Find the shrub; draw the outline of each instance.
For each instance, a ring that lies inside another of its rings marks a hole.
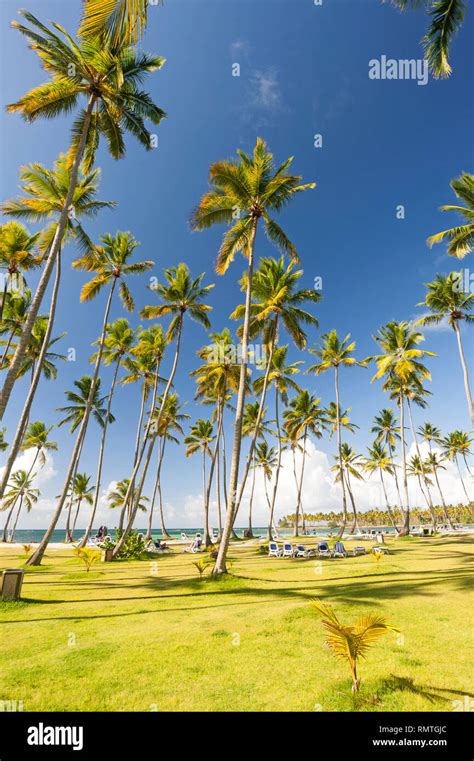
[[[82,548],[78,547],[74,549],[74,553],[79,559],[83,561],[86,567],[86,572],[89,572],[93,564],[98,561],[101,555],[100,551],[89,548]]]

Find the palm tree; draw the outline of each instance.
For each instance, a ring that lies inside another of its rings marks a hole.
[[[461,285],[462,281],[462,272],[453,272],[446,276],[437,275],[434,281],[427,284],[428,291],[425,300],[417,305],[428,307],[431,313],[421,318],[417,323],[426,326],[439,324],[444,318],[452,328],[456,335],[463,374],[465,390],[471,422],[474,427],[474,408],[469,380],[468,370],[462,343],[460,326],[461,320],[468,324],[474,322],[474,315],[470,314],[474,305],[474,293],[468,293],[464,292]]]
[[[12,221],[0,227],[0,270],[5,270],[6,274],[2,276],[3,282],[3,287],[0,305],[0,320],[2,320],[8,291],[20,293],[25,289],[26,283],[23,273],[34,269],[40,266],[41,258],[36,251],[36,245],[39,237],[38,233],[33,235],[20,223]]]
[[[240,366],[236,363],[234,354],[235,346],[230,330],[226,328],[220,333],[210,333],[211,343],[201,349],[197,353],[203,364],[191,373],[198,385],[195,397],[204,404],[214,405],[213,422],[217,422],[217,431],[211,469],[216,465],[216,489],[218,509],[219,539],[222,534],[222,520],[220,498],[220,452],[222,443],[222,448],[224,472],[224,486],[225,502],[227,507],[225,460],[224,418],[225,407],[230,407],[230,400],[233,394],[238,391],[240,376]]]
[[[326,422],[325,412],[319,405],[320,399],[312,395],[307,390],[303,390],[289,402],[289,407],[283,414],[286,430],[289,438],[292,443],[293,457],[293,465],[297,490],[297,501],[295,521],[295,537],[299,532],[299,516],[301,512],[303,522],[303,532],[305,528],[304,513],[301,500],[306,458],[306,446],[308,435],[321,439]],[[297,442],[302,437],[302,462],[299,481],[296,477],[296,467],[295,462]]]
[[[446,437],[442,438],[440,442],[444,456],[451,461],[455,461],[463,489],[469,505],[471,500],[466,489],[459,463],[459,457],[463,458],[468,474],[470,474],[470,469],[467,462],[467,455],[471,453],[470,447],[474,440],[465,432],[461,430],[456,430],[449,433]]]
[[[65,392],[69,405],[56,410],[65,414],[57,426],[69,424],[71,433],[75,432],[81,425],[87,409],[93,383],[91,376],[85,376],[74,382],[76,390]],[[106,397],[100,397],[101,381],[98,377],[93,396],[91,411],[92,416],[102,430],[106,420],[111,424],[115,419],[111,413],[107,414],[105,405]],[[68,493],[69,498],[66,528],[66,542],[71,541],[70,528],[72,505],[72,491],[69,487]],[[78,451],[75,466],[71,478],[71,484],[73,483],[79,466],[84,439]]]
[[[254,383],[254,393],[261,396],[266,376],[269,387],[273,386],[275,391],[275,416],[276,434],[278,445],[277,463],[270,510],[269,533],[271,539],[271,530],[276,502],[283,447],[282,442],[282,436],[280,418],[280,399],[285,406],[288,401],[288,390],[291,389],[298,393],[302,392],[300,388],[293,378],[299,371],[298,366],[303,363],[299,361],[287,365],[288,344],[287,346],[275,347],[274,349],[269,371],[265,376],[260,376]]]
[[[408,492],[405,435],[405,384],[414,378],[421,379],[426,378],[430,380],[431,376],[426,366],[420,361],[427,356],[434,356],[434,353],[419,348],[419,344],[424,340],[424,336],[420,332],[412,330],[412,324],[405,321],[401,322],[392,321],[381,328],[374,339],[382,350],[382,354],[372,357],[377,366],[377,371],[371,381],[385,376],[384,390],[389,389],[391,383],[398,381],[398,392],[397,397],[400,413],[400,422],[403,486],[405,503],[404,508],[405,516],[402,534],[406,536],[410,531],[410,512]]]
[[[379,473],[384,495],[387,510],[391,522],[397,533],[399,532],[389,501],[384,480],[383,474],[386,473],[391,476],[395,476],[396,470],[392,455],[389,449],[385,447],[381,440],[377,437],[371,447],[367,447],[368,455],[363,461],[363,469],[370,475],[377,472]]]
[[[17,502],[19,502],[18,510],[10,537],[10,542],[13,542],[17,524],[23,505],[25,505],[29,513],[34,504],[38,501],[39,493],[38,489],[32,488],[31,484],[36,474],[28,475],[27,471],[23,470],[18,470],[11,475],[11,479],[9,483],[9,490],[5,493],[2,506],[2,510],[10,509],[12,513]],[[7,523],[10,517],[9,514]]]
[[[340,468],[340,462],[339,457],[336,457],[337,463],[330,468],[336,473],[336,481],[340,482],[344,479],[350,499],[353,511],[354,519],[353,524],[349,533],[352,534],[360,531],[356,506],[351,484],[351,476],[357,480],[364,480],[358,469],[360,465],[360,456],[346,442],[342,442],[341,448],[342,470]]]
[[[94,277],[82,287],[81,302],[93,299],[106,285],[110,286],[103,319],[102,330],[95,362],[90,391],[77,437],[75,441],[62,493],[49,527],[35,552],[27,561],[29,565],[39,565],[47,545],[61,513],[85,438],[93,403],[95,389],[101,364],[108,321],[114,292],[119,283],[119,294],[124,307],[131,312],[134,308],[134,302],[124,278],[129,275],[141,274],[154,266],[152,261],[129,263],[129,259],[139,244],[129,232],[117,232],[115,236],[108,234],[101,236],[102,245],[94,248],[72,263],[75,268],[95,273]]]
[[[150,290],[158,294],[163,303],[159,305],[145,306],[140,315],[146,319],[160,318],[168,315],[172,316],[165,338],[168,343],[175,340],[175,353],[172,368],[162,396],[160,406],[154,418],[150,417],[142,441],[138,457],[136,461],[130,481],[130,491],[134,485],[153,423],[155,430],[159,429],[161,418],[164,413],[166,402],[175,377],[179,359],[184,318],[186,314],[207,329],[211,328],[208,313],[213,308],[202,302],[214,285],[201,286],[205,273],[201,273],[197,278],[192,279],[188,266],[181,262],[177,267],[167,268],[164,272],[167,283],[150,286]],[[137,502],[141,494],[154,447],[156,436],[152,436],[147,453],[142,471],[136,504],[129,517],[126,528],[114,550],[114,558],[118,555],[129,534],[136,514]],[[153,410],[156,402],[156,385],[151,406]]]
[[[425,490],[431,482],[428,478],[422,461],[419,455],[417,454],[411,457],[408,463],[407,470],[408,475],[417,478],[420,489],[431,513],[434,531],[436,530],[437,522],[436,514],[426,491]],[[425,484],[425,488],[423,488],[423,484]]]
[[[263,358],[262,365],[265,370],[260,392],[260,417],[263,412],[275,348],[278,338],[279,328],[283,327],[288,332],[297,348],[302,349],[306,347],[307,337],[302,325],[318,326],[317,318],[302,308],[304,301],[319,302],[321,295],[313,289],[297,290],[298,282],[303,274],[302,270],[294,271],[294,261],[285,266],[283,255],[280,259],[268,258],[261,258],[254,274],[252,286],[252,302],[250,306],[251,319],[249,329],[249,338],[253,339],[260,334],[268,356]],[[257,438],[258,420],[250,445],[236,506],[237,514],[244,491]],[[239,305],[231,315],[232,319],[242,319],[245,315],[245,305]],[[242,279],[242,291],[247,289],[247,272]],[[238,332],[243,333],[241,328]]]
[[[247,281],[244,319],[241,338],[242,359],[235,417],[233,447],[229,487],[229,502],[222,539],[213,573],[226,573],[226,557],[236,515],[237,492],[248,359],[248,344],[251,314],[251,297],[254,267],[255,243],[259,221],[263,218],[264,229],[269,240],[292,259],[297,259],[296,249],[279,225],[270,217],[270,213],[280,211],[296,193],[315,187],[314,183],[299,185],[301,178],[288,173],[292,157],[275,169],[273,157],[262,139],[258,137],[252,157],[238,149],[239,160],[227,160],[214,163],[210,168],[210,189],[202,198],[192,217],[191,223],[194,230],[201,230],[223,223],[228,225],[216,260],[216,272],[224,274],[239,251],[248,259]]]
[[[135,336],[134,332],[131,328],[127,319],[121,318],[110,324],[107,324],[103,350],[103,360],[105,365],[114,365],[114,371],[108,396],[106,412],[102,429],[98,461],[95,491],[88,525],[79,545],[84,548],[92,530],[99,498],[102,474],[103,460],[108,424],[110,420],[112,401],[114,394],[119,370],[132,347]],[[96,359],[95,354],[90,361]]]
[[[445,522],[455,529],[448,511],[442,490],[440,484],[437,471],[446,469],[437,453],[430,449],[430,451],[425,461],[424,465],[425,471],[434,475],[441,501]]]
[[[206,456],[212,459],[212,454],[210,446],[215,438],[213,431],[213,425],[210,420],[198,419],[195,424],[191,426],[190,433],[185,437],[184,442],[186,445],[186,456],[188,457],[198,452],[202,454],[203,499],[204,507],[204,529],[205,543],[206,547],[212,545],[212,540],[210,535],[209,518],[209,502],[208,498],[209,490],[207,483],[206,472]],[[212,474],[210,473],[209,482],[212,478]]]
[[[4,426],[0,431],[0,452],[1,452],[5,451],[8,447],[8,442],[5,441],[5,435],[6,429]]]
[[[424,8],[430,17],[430,24],[426,33],[422,40],[424,51],[424,57],[434,78],[450,76],[452,69],[448,60],[452,41],[463,23],[466,4],[464,0],[382,0],[382,2],[390,2],[398,8],[403,11],[408,7],[417,8]]]
[[[272,474],[278,463],[278,458],[275,449],[269,446],[264,439],[261,443],[257,443],[255,449],[254,468],[260,468],[263,473],[263,478],[267,505],[269,510],[268,533],[269,540],[273,540],[273,528],[272,505],[268,491],[268,485],[271,480]]]
[[[115,485],[113,489],[107,493],[107,499],[110,509],[119,508],[121,512],[121,516],[123,515],[129,500],[129,491],[130,483],[129,479],[123,479]],[[143,512],[146,512],[147,508],[145,503],[148,501],[146,497],[141,497],[138,503],[137,509]],[[119,533],[121,532],[121,528],[119,525]],[[136,488],[134,497],[137,493]]]
[[[170,537],[165,527],[164,518],[161,485],[161,471],[167,442],[179,443],[179,439],[174,434],[185,435],[181,423],[190,417],[188,414],[181,412],[182,406],[179,402],[179,398],[177,393],[173,392],[168,395],[159,425],[153,432],[159,439],[158,457],[157,470],[150,508],[148,526],[146,538],[151,540],[152,524],[154,507],[157,493],[159,500],[160,517],[162,536],[165,538]],[[158,405],[152,412],[152,419],[157,418],[161,405],[161,399],[158,399]]]
[[[94,499],[93,495],[94,491],[94,486],[90,486],[90,482],[91,476],[89,476],[85,473],[77,473],[72,484],[72,498],[76,503],[76,510],[71,531],[71,542],[74,538],[74,534],[80,509],[83,500],[92,506]]]
[[[456,196],[460,201],[465,203],[465,206],[459,205],[445,205],[440,208],[444,211],[457,211],[463,219],[465,223],[443,231],[429,237],[427,242],[430,247],[437,243],[441,242],[448,241],[448,254],[457,258],[461,259],[472,251],[474,231],[474,176],[463,171],[460,176],[451,181],[450,185]]]
[[[398,418],[391,408],[384,408],[374,419],[374,423],[371,432],[376,434],[375,442],[379,444],[383,444],[387,447],[390,460],[392,466],[390,475],[394,477],[400,508],[403,514],[403,501],[401,495],[397,472],[394,461],[394,453],[397,447],[397,443],[400,439],[400,429],[398,425]]]
[[[318,375],[329,370],[333,369],[335,374],[336,416],[337,443],[340,472],[343,473],[341,429],[341,412],[339,382],[339,368],[353,366],[366,367],[366,361],[359,361],[351,356],[356,346],[356,342],[350,342],[350,333],[342,340],[338,337],[336,329],[322,336],[322,342],[314,349],[309,349],[310,353],[315,354],[320,361],[305,372],[313,372]],[[338,538],[342,538],[347,522],[347,507],[345,482],[342,477],[341,481],[343,508],[343,521],[338,534]]]
[[[49,451],[57,451],[57,446],[56,442],[49,441],[49,435],[54,426],[47,428],[43,422],[38,421],[29,424],[24,435],[21,447],[22,450],[32,449],[36,450],[32,463],[27,472],[26,478],[29,482],[37,462],[43,467],[46,461],[46,453]],[[13,504],[8,515],[3,529],[1,542],[6,542],[8,527],[12,516],[15,504]]]
[[[17,350],[0,394],[0,419],[3,417],[28,341],[62,243],[68,217],[70,214],[80,165],[84,161],[84,171],[90,171],[101,136],[105,137],[110,152],[117,160],[125,154],[124,129],[134,135],[148,151],[152,146],[151,135],[145,125],[145,120],[158,125],[165,114],[140,87],[146,74],[161,68],[164,62],[162,58],[138,51],[123,42],[115,46],[103,39],[93,37],[78,43],[56,24],[59,34],[51,31],[28,11],[20,11],[31,27],[13,21],[13,26],[26,36],[44,64],[51,77],[49,81],[32,89],[16,102],[8,106],[9,112],[19,112],[29,122],[41,117],[51,118],[68,113],[74,109],[80,97],[84,96],[88,102],[86,108],[81,110],[73,125],[70,155],[71,161],[70,182],[46,261]]]

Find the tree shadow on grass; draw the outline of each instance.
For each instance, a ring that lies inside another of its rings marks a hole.
[[[390,676],[382,680],[378,693],[380,697],[397,692],[403,692],[422,697],[432,704],[442,704],[451,703],[451,700],[440,693],[448,693],[454,695],[473,697],[469,692],[428,685],[417,684],[413,678],[399,676],[392,674]]]

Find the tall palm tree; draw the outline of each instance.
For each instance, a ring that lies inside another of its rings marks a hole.
[[[272,362],[280,328],[284,328],[299,349],[306,348],[307,336],[302,325],[318,327],[318,320],[301,306],[307,301],[318,303],[321,297],[319,293],[313,289],[297,289],[298,283],[303,274],[303,270],[294,270],[295,263],[291,262],[285,267],[283,255],[278,260],[273,258],[261,258],[253,276],[250,312],[249,338],[253,339],[261,334],[264,347],[267,347],[268,356],[263,358],[262,365],[264,372],[260,393],[260,417],[264,409]],[[257,438],[258,424],[251,441],[243,474],[236,509],[237,514],[244,491]],[[239,305],[231,315],[232,319],[242,319],[245,315],[245,305]],[[247,291],[247,272],[242,279],[242,290]],[[241,328],[238,332],[243,333]]]
[[[13,26],[28,39],[50,75],[50,80],[32,89],[16,102],[8,106],[9,112],[18,112],[29,122],[41,117],[50,118],[71,112],[76,106],[80,98],[85,97],[87,102],[86,108],[80,111],[73,125],[70,155],[71,160],[70,183],[44,267],[16,353],[0,394],[0,419],[3,417],[32,328],[56,262],[70,213],[80,166],[84,159],[85,171],[90,171],[101,136],[105,137],[111,155],[118,160],[125,154],[124,131],[132,133],[148,151],[152,146],[151,135],[145,125],[145,120],[158,125],[165,115],[142,88],[142,82],[146,75],[162,67],[164,59],[136,50],[125,42],[116,45],[99,38],[90,38],[78,43],[59,26],[55,26],[59,34],[50,30],[29,12],[21,11],[29,26],[13,21]]]
[[[273,540],[273,525],[271,500],[268,492],[268,488],[273,472],[277,466],[278,458],[275,449],[269,446],[267,442],[264,440],[255,446],[255,454],[254,467],[262,470],[266,500],[269,512],[268,531],[267,531],[269,540]]]
[[[72,263],[75,268],[95,273],[94,277],[82,287],[81,301],[89,301],[99,294],[105,286],[110,285],[109,293],[106,302],[98,351],[96,357],[89,396],[77,436],[75,441],[62,492],[50,524],[40,544],[28,561],[28,565],[39,565],[61,513],[85,438],[91,411],[102,358],[107,327],[114,291],[118,286],[121,302],[130,313],[134,308],[134,302],[125,280],[128,275],[142,274],[153,266],[153,262],[145,261],[130,263],[130,259],[139,244],[129,232],[117,232],[115,236],[108,234],[101,236],[102,245],[95,247]]]
[[[295,537],[299,532],[299,516],[301,512],[303,520],[303,532],[305,528],[304,512],[302,505],[302,491],[307,451],[306,447],[308,436],[312,436],[321,439],[326,422],[325,412],[320,406],[320,399],[312,395],[307,390],[303,390],[290,401],[288,409],[284,411],[283,416],[285,420],[285,425],[288,435],[292,441],[298,442],[300,437],[302,441],[302,462],[299,480],[296,481],[297,489],[297,501],[295,523]],[[292,446],[294,472],[296,469],[295,464],[296,446]]]
[[[188,457],[198,452],[202,454],[203,499],[204,507],[204,534],[206,547],[212,545],[209,522],[209,502],[208,498],[209,490],[206,475],[206,457],[212,458],[212,454],[210,446],[214,440],[213,424],[210,420],[198,419],[195,424],[191,426],[190,433],[185,437],[184,442],[186,446],[186,456]],[[210,473],[209,481],[212,479],[212,474]]]
[[[81,425],[87,409],[93,383],[91,376],[84,376],[73,383],[76,390],[65,392],[68,405],[64,407],[60,407],[57,411],[65,413],[57,426],[69,424],[71,433],[75,432]],[[106,407],[106,397],[100,397],[101,383],[100,378],[96,382],[92,403],[91,414],[102,430],[106,420],[111,424],[115,419],[111,413],[107,414]],[[69,487],[68,496],[69,496],[66,527],[66,542],[71,541],[70,529],[72,512],[72,491]],[[71,478],[71,485],[74,481],[81,457],[84,438],[78,451],[75,466]]]
[[[302,361],[287,364],[288,345],[274,348],[269,373],[257,378],[254,384],[254,393],[261,396],[266,376],[269,387],[273,387],[275,392],[275,417],[276,435],[278,446],[277,462],[271,502],[269,526],[269,535],[271,539],[271,528],[275,509],[283,447],[280,414],[280,402],[286,405],[288,401],[288,394],[289,388],[297,393],[302,391],[293,378],[298,372]]]
[[[417,305],[427,307],[432,313],[421,318],[417,323],[426,326],[439,324],[444,318],[454,331],[456,336],[463,374],[465,390],[471,422],[474,427],[474,408],[470,386],[468,370],[461,337],[460,323],[463,321],[467,324],[474,322],[474,315],[470,314],[474,305],[474,293],[466,293],[462,287],[462,272],[453,272],[446,276],[438,274],[433,282],[427,284],[428,291],[425,300]]]
[[[434,508],[431,503],[426,490],[427,486],[432,483],[426,474],[426,471],[421,459],[418,454],[413,454],[408,463],[407,470],[408,475],[417,479],[421,491],[432,516],[433,527],[436,531],[437,523],[437,517]]]
[[[474,176],[466,172],[462,172],[460,176],[451,181],[450,185],[456,196],[465,206],[448,204],[441,207],[442,211],[457,211],[464,221],[464,224],[458,225],[431,236],[428,238],[427,242],[430,247],[437,243],[448,241],[448,254],[457,258],[461,259],[472,251],[474,235]]]
[[[336,472],[336,481],[341,482],[344,478],[351,503],[354,517],[353,524],[349,533],[352,534],[361,530],[358,521],[358,516],[351,481],[351,477],[357,480],[364,480],[359,469],[361,462],[361,457],[346,442],[342,442],[341,449],[342,469],[341,471],[339,457],[336,457],[337,463],[330,469]]]
[[[91,476],[89,476],[85,473],[77,473],[72,484],[72,498],[76,503],[76,510],[71,531],[71,541],[74,541],[74,535],[79,514],[82,502],[84,501],[91,505],[93,504],[94,498],[94,486],[90,485]]]
[[[459,457],[463,458],[468,474],[470,474],[470,469],[467,462],[467,455],[471,453],[470,447],[474,440],[465,432],[461,430],[454,430],[446,435],[440,442],[444,456],[451,461],[455,461],[459,476],[468,504],[472,501],[466,489],[465,483],[462,475],[459,463]]]
[[[385,408],[374,418],[374,422],[370,432],[376,434],[375,442],[379,444],[383,444],[387,447],[392,467],[388,475],[393,475],[398,496],[399,506],[403,514],[403,504],[397,472],[394,461],[394,454],[397,447],[397,443],[400,439],[400,429],[398,423],[398,418],[391,408]]]
[[[119,370],[133,345],[135,334],[127,319],[121,318],[112,323],[107,324],[103,350],[103,360],[105,365],[115,365],[107,401],[107,407],[102,428],[97,469],[96,482],[91,512],[86,530],[78,546],[84,547],[92,530],[98,503],[100,492],[105,445],[112,404]],[[90,360],[92,361],[96,359],[95,354]]]
[[[181,412],[183,405],[179,403],[179,395],[174,392],[169,394],[158,426],[153,431],[159,440],[157,471],[152,496],[149,514],[148,526],[146,538],[151,538],[153,516],[155,501],[158,493],[161,529],[163,538],[170,537],[165,527],[161,485],[161,471],[164,458],[166,443],[171,442],[178,444],[179,440],[175,434],[184,435],[182,426],[182,422],[190,417],[188,414]],[[152,419],[157,418],[161,405],[161,399],[158,399],[158,405],[152,413]]]
[[[160,318],[168,315],[172,316],[165,338],[167,342],[175,341],[175,354],[170,374],[161,398],[161,403],[155,418],[150,417],[143,436],[138,458],[134,466],[129,488],[131,492],[138,473],[153,424],[154,428],[158,429],[176,373],[179,359],[184,318],[186,314],[208,330],[210,325],[208,314],[212,307],[203,303],[213,285],[202,286],[202,282],[205,273],[201,273],[197,278],[192,279],[188,266],[181,262],[177,267],[172,267],[164,270],[166,284],[157,283],[149,289],[156,293],[163,303],[151,306],[145,306],[140,315],[146,319]],[[147,451],[138,488],[138,495],[121,538],[114,550],[114,558],[118,555],[130,532],[136,513],[138,501],[141,494],[157,436],[152,436]],[[156,384],[152,404],[154,410],[156,400]]]
[[[2,506],[2,510],[10,509],[12,511],[16,504],[19,503],[18,508],[10,538],[10,542],[13,542],[17,524],[23,505],[25,505],[29,513],[33,506],[38,500],[39,494],[39,490],[31,486],[33,480],[36,474],[32,474],[29,478],[27,471],[23,470],[17,470],[11,476],[8,491],[5,493]]]
[[[394,380],[398,381],[399,388],[397,397],[400,413],[400,422],[403,488],[405,502],[404,506],[405,516],[402,534],[406,536],[410,531],[410,512],[407,475],[405,434],[405,400],[406,396],[404,386],[411,378],[430,379],[431,375],[421,360],[425,357],[435,356],[433,353],[419,348],[419,344],[424,340],[423,334],[412,329],[411,323],[405,321],[401,322],[392,321],[381,328],[374,339],[381,349],[382,353],[371,358],[376,362],[377,370],[371,381],[385,377],[384,390],[389,389]]]
[[[454,526],[448,511],[444,497],[439,480],[438,473],[439,470],[446,470],[439,455],[430,449],[430,451],[424,463],[424,469],[429,473],[433,473],[440,497],[445,521],[452,529]]]
[[[26,479],[28,482],[38,461],[42,468],[46,461],[46,453],[49,451],[57,451],[57,443],[49,440],[49,435],[54,426],[47,428],[43,422],[36,421],[29,424],[25,432],[22,442],[21,449],[25,450],[32,449],[36,449],[32,462],[26,474]],[[3,529],[1,541],[6,542],[8,529],[14,510],[15,503],[13,503],[8,515]]]
[[[366,367],[366,361],[358,361],[352,355],[357,344],[350,341],[350,333],[342,341],[337,334],[337,330],[333,330],[323,335],[321,343],[317,345],[316,349],[309,349],[310,353],[315,354],[321,361],[307,369],[307,373],[314,372],[317,376],[329,370],[334,370],[335,380],[336,410],[336,424],[338,453],[340,472],[343,473],[341,427],[341,412],[339,382],[339,368],[355,366]],[[347,506],[345,480],[341,478],[343,514],[343,521],[338,534],[339,538],[343,536],[347,521]]]
[[[449,58],[451,43],[463,23],[466,6],[465,0],[382,0],[382,2],[389,2],[403,11],[408,7],[425,9],[431,20],[428,29],[422,40],[424,51],[424,57],[428,64],[430,70],[435,78],[450,76],[452,69],[448,59]]]
[[[369,474],[369,478],[374,473],[379,473],[384,495],[387,511],[391,522],[397,533],[399,532],[391,506],[388,497],[384,477],[384,472],[393,477],[396,471],[396,467],[393,461],[392,455],[389,449],[385,447],[381,440],[377,437],[373,443],[372,447],[368,447],[368,456],[363,459],[363,469]]]
[[[8,291],[20,293],[25,289],[26,283],[23,273],[40,267],[41,259],[36,249],[39,233],[32,235],[23,225],[14,221],[12,221],[0,226],[0,271],[4,270],[6,274],[2,275],[3,285],[0,303],[0,320],[2,320]]]
[[[227,160],[214,163],[210,168],[210,189],[202,198],[192,217],[191,224],[194,230],[202,230],[224,222],[228,227],[218,253],[215,271],[224,274],[239,251],[248,261],[247,281],[244,319],[241,338],[242,357],[234,427],[233,447],[229,487],[229,500],[224,529],[213,574],[226,573],[226,557],[236,515],[237,490],[241,449],[243,414],[247,379],[249,333],[251,316],[251,296],[255,259],[255,245],[259,221],[263,220],[266,235],[281,251],[292,259],[297,259],[296,249],[279,225],[269,215],[274,211],[279,212],[296,193],[315,187],[314,183],[300,185],[301,178],[288,172],[293,158],[288,159],[277,168],[265,142],[258,137],[252,156],[238,150],[238,160]]]

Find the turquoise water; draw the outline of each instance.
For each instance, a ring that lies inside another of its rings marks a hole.
[[[15,536],[15,541],[21,543],[26,543],[39,542],[44,535],[45,529],[17,529]],[[183,531],[190,539],[198,532],[203,533],[203,528],[186,528],[168,529],[169,535],[173,538],[179,539]],[[53,532],[51,542],[63,542],[65,537],[65,529],[58,529]],[[327,536],[331,533],[334,533],[334,529],[326,527],[317,528],[317,536]],[[265,536],[267,532],[267,527],[255,527],[252,531],[256,537]],[[294,530],[290,529],[279,529],[278,533],[282,536],[292,536]],[[152,531],[152,538],[162,538],[162,533],[160,529],[153,528]],[[240,538],[243,538],[244,528],[236,528],[235,531]],[[79,539],[85,529],[76,529],[75,538]],[[395,533],[393,529],[384,527],[384,533]],[[146,533],[146,528],[139,528],[140,533]],[[109,531],[113,533],[113,528],[109,526]],[[95,528],[92,535],[96,534],[97,528]],[[370,529],[375,529],[378,527],[370,527]]]

